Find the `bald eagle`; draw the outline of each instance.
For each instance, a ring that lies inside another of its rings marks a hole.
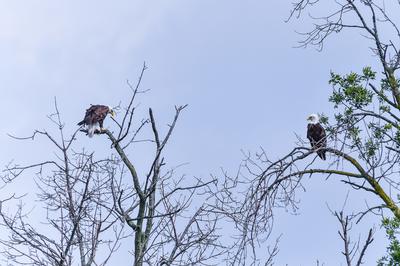
[[[85,125],[87,126],[87,133],[89,137],[93,137],[93,136],[97,128],[100,127],[99,129],[102,130],[103,128],[103,124],[104,120],[109,112],[113,117],[115,114],[111,107],[103,105],[91,105],[86,111],[84,119],[77,124],[78,125],[80,126]]]
[[[321,149],[326,148],[327,144],[326,138],[326,134],[324,129],[319,122],[319,116],[316,114],[311,114],[306,120],[310,122],[309,123],[307,127],[307,137],[309,140],[311,144],[312,149],[317,151],[318,156],[323,160],[326,160],[326,151],[324,150],[318,150]]]

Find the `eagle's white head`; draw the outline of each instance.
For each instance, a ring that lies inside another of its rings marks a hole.
[[[115,117],[116,113],[115,112],[112,108],[111,106],[107,106],[108,108],[108,113],[110,113],[112,117]]]
[[[315,124],[319,123],[319,116],[316,114],[310,114],[307,119],[307,121],[311,124]]]

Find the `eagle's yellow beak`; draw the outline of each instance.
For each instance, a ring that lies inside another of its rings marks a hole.
[[[110,110],[110,113],[113,118],[114,118],[116,114],[115,114],[114,110]]]

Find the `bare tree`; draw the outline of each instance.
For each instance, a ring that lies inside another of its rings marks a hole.
[[[216,265],[222,261],[226,248],[221,244],[219,230],[220,214],[213,211],[213,193],[209,193],[216,189],[214,178],[204,179],[178,174],[181,165],[168,167],[164,151],[172,135],[179,118],[186,105],[175,107],[175,114],[165,131],[159,128],[153,111],[149,107],[147,119],[137,119],[137,96],[148,91],[139,89],[146,68],[144,64],[137,83],[134,87],[128,82],[131,96],[126,104],[122,103],[115,108],[120,113],[112,122],[113,126],[96,131],[95,137],[110,143],[112,150],[99,152],[107,156],[97,160],[95,154],[99,151],[89,152],[82,147],[78,153],[74,144],[79,137],[86,138],[87,129],[79,128],[69,137],[65,138],[65,129],[56,104],[56,113],[49,117],[59,130],[60,135],[58,139],[46,131],[37,130],[28,138],[14,138],[24,140],[43,137],[51,142],[57,151],[54,158],[40,163],[24,166],[10,165],[6,168],[2,177],[6,183],[12,183],[29,170],[37,169],[35,178],[39,192],[38,198],[45,210],[46,215],[45,220],[46,228],[40,230],[35,227],[35,219],[31,213],[24,211],[22,199],[12,196],[5,202],[10,207],[12,199],[22,201],[15,213],[7,213],[3,207],[0,212],[3,222],[3,227],[10,233],[9,238],[0,241],[6,247],[4,254],[8,260],[18,264],[41,265],[106,265],[118,250],[122,242],[131,244],[132,265]],[[139,172],[133,158],[130,154],[136,152],[138,145],[146,146],[147,156],[153,154],[147,165],[148,171]],[[125,252],[123,256],[131,256]]]
[[[78,263],[83,266],[90,265],[106,265],[111,255],[118,249],[119,241],[124,237],[122,227],[117,226],[119,219],[113,212],[111,201],[112,195],[110,189],[112,178],[101,169],[108,160],[95,160],[92,153],[74,151],[74,143],[76,139],[77,130],[70,137],[65,137],[64,126],[56,103],[55,106],[56,113],[49,116],[50,120],[57,126],[59,134],[58,138],[45,131],[36,131],[28,138],[13,138],[21,140],[35,139],[42,136],[56,148],[56,152],[53,158],[43,162],[25,166],[15,165],[9,165],[3,172],[2,180],[7,183],[14,182],[17,178],[30,170],[36,170],[34,177],[37,188],[37,199],[43,209],[36,212],[26,211],[23,201],[17,204],[11,199],[24,200],[25,196],[18,199],[14,194],[7,202],[18,206],[16,211],[10,213],[5,211],[2,203],[0,207],[0,215],[2,219],[2,228],[10,233],[9,238],[0,240],[4,248],[3,253],[9,262],[13,262],[19,265],[74,265]],[[35,220],[40,216],[44,217],[39,221]],[[97,252],[101,249],[101,255]]]
[[[179,117],[186,106],[176,106],[174,116],[166,131],[165,136],[161,135],[151,107],[148,111],[148,117],[137,124],[133,122],[135,111],[135,100],[138,94],[143,93],[139,88],[146,66],[144,65],[138,81],[135,87],[128,83],[133,95],[126,106],[120,107],[122,120],[116,121],[117,129],[114,133],[108,130],[97,133],[106,135],[110,141],[123,167],[109,167],[108,170],[113,177],[112,191],[115,212],[131,229],[134,234],[134,265],[194,265],[210,263],[224,252],[224,247],[220,244],[216,225],[218,221],[218,215],[212,212],[211,207],[206,204],[208,197],[206,192],[212,188],[215,179],[205,180],[193,178],[188,180],[183,176],[175,176],[175,168],[165,170],[166,160],[163,155],[164,150],[174,130]],[[149,160],[148,171],[140,175],[136,170],[135,163],[129,158],[128,151],[133,150],[136,143],[144,141],[137,139],[147,125],[151,128],[152,137],[143,138],[149,145],[149,152],[153,150],[153,159]],[[126,182],[126,175],[130,176],[130,182]],[[197,205],[192,201],[196,198]]]
[[[340,224],[340,229],[338,233],[344,244],[344,249],[342,253],[345,257],[347,266],[351,266],[354,265],[359,266],[363,264],[363,260],[366,251],[368,247],[373,241],[373,229],[369,229],[367,237],[365,241],[361,246],[360,240],[359,238],[357,242],[353,242],[350,237],[350,232],[353,225],[352,220],[357,217],[353,215],[345,215],[343,211],[333,213],[336,218]]]

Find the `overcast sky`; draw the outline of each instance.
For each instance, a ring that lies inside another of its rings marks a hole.
[[[284,22],[290,11],[290,1],[185,0],[151,1],[54,1],[48,0],[4,1],[0,2],[0,102],[2,109],[0,136],[0,161],[3,166],[12,159],[21,162],[33,162],[53,152],[50,147],[43,146],[39,149],[34,143],[17,143],[5,134],[28,135],[35,128],[42,129],[52,126],[45,116],[53,111],[53,98],[57,98],[66,126],[72,132],[89,104],[101,103],[114,106],[127,97],[126,79],[135,81],[145,60],[149,68],[145,75],[142,88],[152,90],[141,98],[141,106],[153,108],[158,119],[166,124],[173,113],[174,105],[189,104],[180,121],[173,139],[168,147],[168,157],[171,164],[190,162],[185,171],[188,175],[207,178],[210,173],[218,173],[220,166],[234,173],[241,160],[241,149],[255,152],[261,146],[274,158],[285,153],[295,145],[295,133],[305,137],[306,116],[311,113],[324,113],[332,117],[332,107],[327,101],[331,88],[328,84],[330,69],[344,74],[351,70],[359,71],[364,65],[373,65],[374,61],[363,39],[356,35],[332,36],[321,53],[312,48],[295,49],[299,37],[294,30],[309,28],[308,22],[295,20],[289,23]],[[294,216],[282,211],[274,222],[277,235],[283,233],[276,265],[314,265],[317,259],[329,265],[344,265],[344,259],[340,253],[342,246],[337,234],[338,224],[327,208],[327,204],[334,209],[341,208],[348,189],[333,178],[325,181],[323,177],[315,176],[306,183],[307,192],[302,193],[299,215]],[[384,253],[386,243],[378,232],[368,256],[371,266]],[[358,192],[351,195],[347,209],[364,205],[365,193]],[[365,221],[363,229],[374,226],[379,230],[379,220],[375,218]],[[84,139],[94,150],[101,139]]]

